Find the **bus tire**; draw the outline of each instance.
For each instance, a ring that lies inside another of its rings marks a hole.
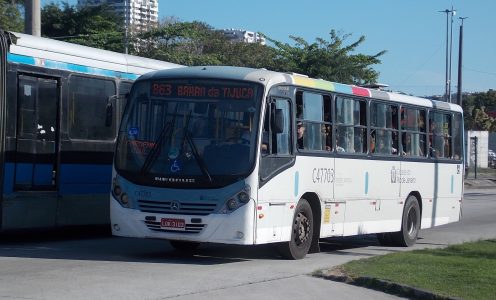
[[[196,251],[200,245],[200,243],[196,242],[183,241],[173,240],[169,240],[170,245],[177,251],[184,254],[188,254],[192,253]]]
[[[295,210],[292,226],[290,241],[279,244],[278,249],[283,258],[295,260],[304,258],[308,252],[312,243],[312,239],[314,227],[313,220],[313,215],[311,207],[307,200],[301,199],[298,203]]]
[[[415,244],[420,230],[421,215],[420,208],[418,200],[414,195],[410,195],[407,199],[404,208],[402,218],[402,222],[401,231],[393,233],[392,238],[396,245],[400,246],[407,247],[411,246]]]

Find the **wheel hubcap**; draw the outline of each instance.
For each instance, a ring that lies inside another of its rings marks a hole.
[[[408,235],[413,238],[415,236],[417,229],[417,215],[415,209],[411,208],[410,209],[408,213],[407,223]]]
[[[294,231],[295,241],[298,246],[304,244],[308,241],[310,233],[310,224],[309,220],[304,214],[300,212],[297,216],[295,222]]]

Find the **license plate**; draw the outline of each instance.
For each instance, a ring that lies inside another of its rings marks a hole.
[[[172,229],[183,230],[185,229],[185,220],[183,219],[161,218],[161,227],[164,228]]]

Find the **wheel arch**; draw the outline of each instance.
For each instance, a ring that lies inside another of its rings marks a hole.
[[[316,253],[320,252],[319,243],[321,224],[322,212],[321,201],[317,194],[312,192],[308,192],[303,194],[301,198],[307,200],[312,210],[313,220],[313,228],[312,243],[308,253]]]

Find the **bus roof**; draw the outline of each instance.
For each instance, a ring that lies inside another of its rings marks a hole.
[[[438,101],[379,90],[351,85],[332,82],[320,79],[314,79],[304,75],[292,73],[283,73],[266,70],[241,67],[219,66],[199,66],[197,67],[188,67],[177,69],[163,70],[149,73],[142,76],[141,79],[156,79],[165,77],[184,78],[200,77],[205,78],[218,78],[234,80],[246,80],[260,83],[266,86],[281,84],[293,84],[299,86],[350,95],[360,96],[397,102],[405,104],[417,105],[455,111],[462,112],[462,108],[455,104]]]
[[[17,39],[10,47],[10,53],[22,56],[33,60],[33,64],[48,67],[43,63],[47,60],[57,62],[97,68],[140,75],[151,71],[158,70],[182,67],[182,65],[130,55],[64,42],[25,34],[12,32]]]

